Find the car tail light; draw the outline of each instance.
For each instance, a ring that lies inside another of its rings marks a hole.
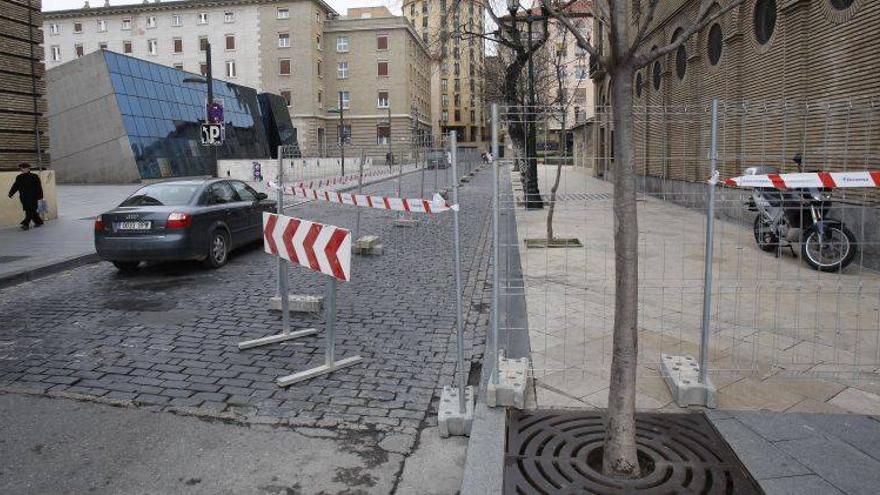
[[[94,225],[94,229],[96,232],[105,230],[106,225],[103,219],[102,215],[99,215],[95,217]]]
[[[170,214],[166,223],[166,229],[180,229],[190,227],[192,222],[192,217],[188,213],[178,212],[174,212]]]

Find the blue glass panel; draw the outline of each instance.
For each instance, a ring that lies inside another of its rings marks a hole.
[[[134,77],[135,90],[134,94],[138,96],[142,96],[146,95],[146,88],[143,79]]]
[[[135,121],[135,117],[128,115],[123,115],[123,121],[126,132],[130,135],[135,135],[137,130]]]
[[[108,69],[111,73],[116,73],[119,71],[118,62],[118,58],[113,53],[109,52],[105,52],[105,59],[107,63]]]
[[[137,127],[136,135],[141,137],[145,137],[149,135],[149,132],[145,122],[145,118],[141,117],[135,118],[136,127]]]
[[[129,103],[129,99],[127,95],[121,94],[117,94],[117,101],[121,114],[127,115],[131,114],[131,109]]]
[[[110,73],[111,83],[115,92],[119,93],[124,91],[124,85],[122,80],[122,76],[117,73]]]
[[[146,96],[152,99],[158,99],[159,97],[155,88],[156,83],[152,81],[145,80]]]

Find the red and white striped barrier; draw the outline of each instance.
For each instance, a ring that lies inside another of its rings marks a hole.
[[[264,248],[266,252],[275,255],[299,265],[347,282],[350,278],[351,250],[351,234],[349,230],[287,216],[264,212],[263,217]]]
[[[435,194],[431,200],[423,199],[388,197],[346,193],[323,190],[309,189],[304,187],[288,186],[283,186],[283,193],[301,198],[375,209],[421,213],[438,213],[458,209],[458,205],[450,205],[440,194]],[[278,190],[277,182],[269,181],[269,187]]]
[[[749,175],[726,179],[722,182],[726,185],[736,187],[750,187],[783,189],[802,188],[871,188],[880,186],[880,171],[866,171],[864,172],[831,172]]]

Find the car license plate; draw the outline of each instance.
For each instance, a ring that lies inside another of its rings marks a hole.
[[[149,230],[151,227],[151,222],[147,221],[128,221],[117,223],[117,230]]]

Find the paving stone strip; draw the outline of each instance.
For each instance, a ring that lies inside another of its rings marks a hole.
[[[394,212],[364,211],[361,220],[361,234],[379,235],[385,247],[384,256],[355,258],[352,283],[340,284],[337,305],[337,357],[361,354],[365,363],[283,389],[274,385],[275,378],[324,361],[323,314],[292,316],[293,328],[319,328],[318,336],[239,352],[236,342],[280,332],[280,313],[268,311],[268,300],[275,292],[276,262],[257,247],[234,254],[226,268],[210,271],[191,263],[170,263],[148,267],[132,276],[119,273],[107,263],[81,267],[0,291],[0,392],[25,393],[145,408],[246,424],[264,424],[298,428],[335,428],[372,431],[380,435],[403,434],[414,438],[418,429],[436,424],[436,406],[442,386],[453,383],[456,359],[452,238],[452,215],[416,216],[420,224],[413,228],[393,227]],[[490,304],[489,270],[491,175],[483,172],[460,190],[467,368],[481,359]],[[355,209],[336,205],[305,204],[288,213],[350,229],[354,227]],[[325,279],[308,271],[291,269],[290,286],[293,293],[322,295]],[[366,189],[375,194],[396,192],[396,182],[388,181]],[[419,191],[419,173],[404,178],[404,193]]]

